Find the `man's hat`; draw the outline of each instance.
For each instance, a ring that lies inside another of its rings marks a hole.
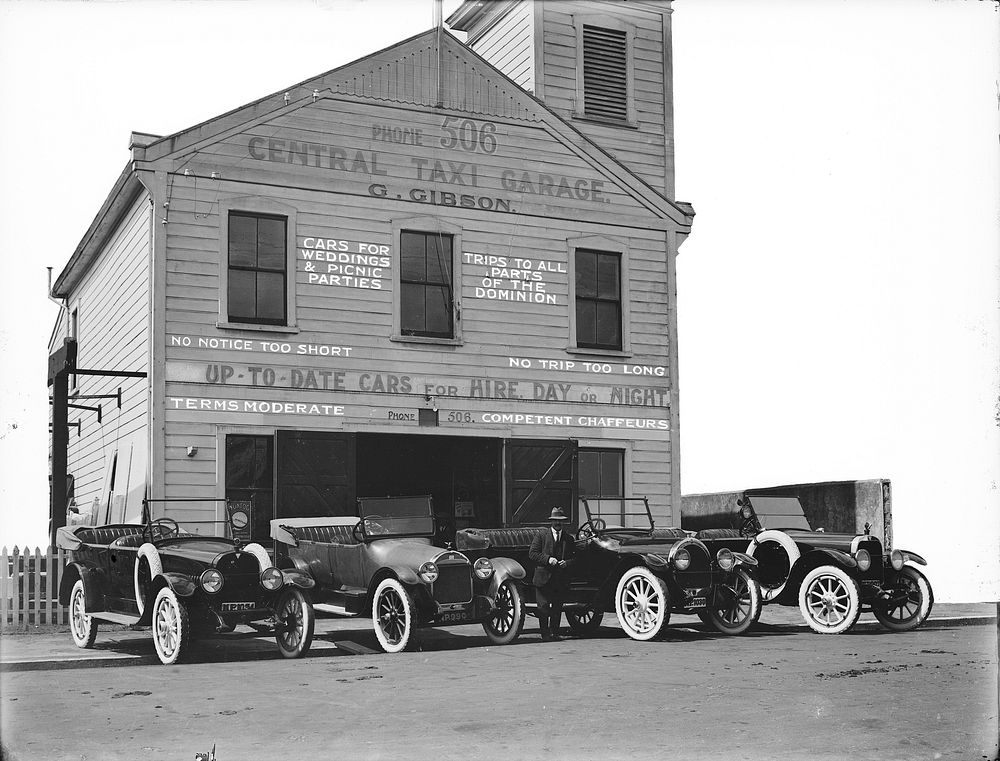
[[[554,507],[551,512],[549,517],[549,521],[568,521],[569,519],[563,512],[562,508],[558,507]]]

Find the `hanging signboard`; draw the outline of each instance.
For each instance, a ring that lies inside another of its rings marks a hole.
[[[229,524],[233,539],[248,542],[251,538],[252,514],[253,508],[251,500],[228,500],[226,504],[227,514]]]

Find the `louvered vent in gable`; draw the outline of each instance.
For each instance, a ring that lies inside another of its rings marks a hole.
[[[583,25],[583,65],[584,115],[623,121],[628,119],[628,75],[627,32],[588,25]]]

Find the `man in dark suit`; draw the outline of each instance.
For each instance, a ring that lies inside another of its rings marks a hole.
[[[564,528],[569,520],[560,507],[554,507],[550,515],[550,527],[541,531],[535,536],[529,549],[529,558],[535,565],[532,583],[535,587],[542,641],[557,641],[561,639],[559,628],[563,604],[568,591],[568,569],[575,550],[573,538]]]

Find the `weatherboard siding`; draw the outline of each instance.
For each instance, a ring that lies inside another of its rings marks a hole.
[[[483,31],[471,30],[470,47],[490,62],[528,92],[534,92],[535,87],[534,68],[534,12],[530,2],[519,2],[494,23],[492,21]]]
[[[132,204],[117,225],[94,264],[69,299],[69,309],[79,308],[78,368],[99,370],[146,371],[149,357],[149,286],[150,198],[144,192]],[[83,421],[79,436],[71,427],[68,451],[68,472],[75,477],[75,502],[82,509],[88,509],[97,498],[102,512],[107,506],[110,468],[118,455],[114,494],[128,497],[130,511],[138,505],[146,478],[148,401],[146,380],[139,378],[100,377],[77,375],[77,395],[112,395],[122,388],[122,406],[119,410],[115,399],[75,400],[71,389],[70,403],[102,408],[102,422],[98,424],[96,412],[70,409],[69,419]]]
[[[224,492],[220,430],[272,431],[280,428],[512,438],[569,438],[630,451],[632,487],[650,498],[657,515],[668,522],[672,514],[667,266],[667,223],[653,216],[644,204],[540,123],[495,120],[496,151],[447,149],[446,118],[460,124],[467,117],[359,100],[323,97],[185,153],[168,176],[169,199],[165,272],[165,497],[214,499]],[[302,251],[296,250],[294,333],[220,328],[220,290],[227,261],[221,238],[226,203],[239,209],[239,198],[271,199],[296,211],[295,241],[303,248],[306,238],[337,239],[387,246],[391,263],[381,274],[379,290],[311,282]],[[460,344],[416,343],[393,339],[393,309],[398,251],[394,223],[435,218],[461,229]],[[631,356],[610,357],[570,352],[570,240],[608,240],[628,251]],[[530,260],[543,281],[546,304],[478,297],[491,270],[475,256]],[[517,192],[503,185],[504,172],[525,173],[535,185],[541,174],[581,183],[572,194]],[[408,143],[380,140],[373,130],[405,126],[421,132]],[[621,404],[629,388],[653,389],[655,403]],[[440,425],[423,429],[415,423],[418,409],[436,406]],[[455,194],[454,206],[413,201],[411,192],[421,194]],[[181,516],[218,514],[216,506],[176,504]],[[344,169],[331,167],[321,146],[332,146],[346,154]],[[490,199],[491,208],[461,208],[461,196]],[[346,171],[359,150],[369,171]],[[630,376],[624,367],[655,370],[661,375]],[[584,362],[612,368],[608,374],[584,370]],[[469,116],[478,130],[490,120]],[[250,350],[232,348],[234,340],[247,342]],[[414,420],[393,420],[390,414],[412,415]],[[308,353],[339,350],[339,357]]]

